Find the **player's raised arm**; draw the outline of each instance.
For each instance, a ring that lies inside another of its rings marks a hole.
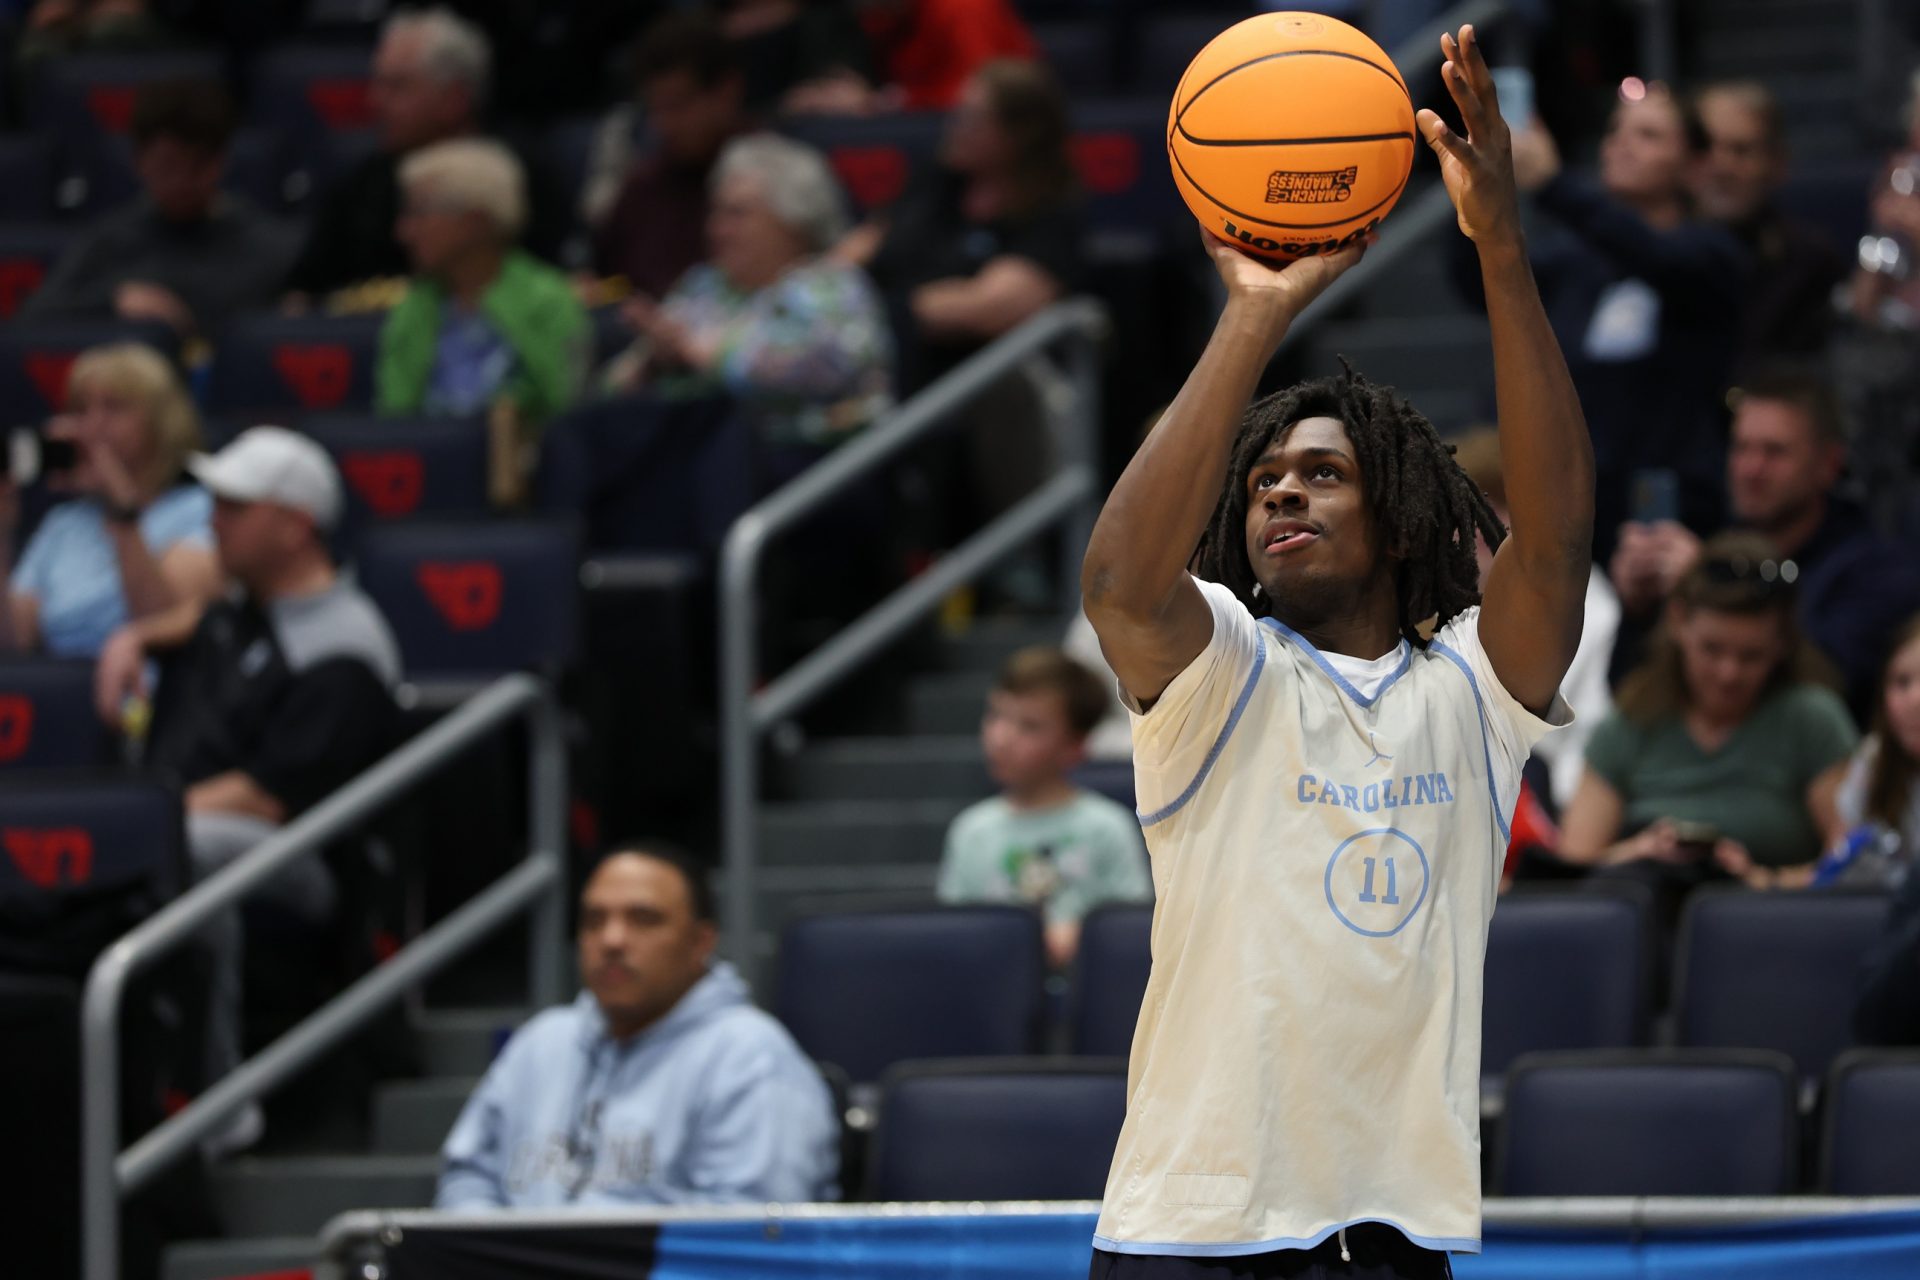
[[[1082,571],[1083,606],[1123,687],[1143,704],[1150,703],[1206,646],[1212,634],[1212,616],[1186,568],[1220,497],[1233,440],[1260,376],[1293,319],[1364,251],[1363,245],[1277,267],[1253,259],[1202,230],[1203,239],[1226,286],[1227,302],[1207,347],[1179,393],[1117,481],[1093,529]]]
[[[1463,232],[1473,240],[1478,252],[1493,345],[1501,458],[1511,520],[1510,536],[1497,552],[1482,591],[1481,642],[1507,692],[1536,712],[1549,706],[1579,644],[1590,563],[1595,479],[1590,439],[1570,375],[1531,274],[1522,232],[1507,125],[1500,116],[1493,82],[1471,25],[1457,37],[1442,35],[1443,77],[1467,128],[1464,139],[1428,109],[1419,112],[1418,125],[1437,156]]]

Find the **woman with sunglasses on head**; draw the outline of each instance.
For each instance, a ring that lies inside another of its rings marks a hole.
[[[1795,618],[1796,564],[1778,557],[1764,536],[1735,532],[1713,537],[1677,585],[1648,659],[1619,685],[1615,714],[1596,730],[1587,748],[1587,769],[1563,818],[1562,858],[1647,885],[1671,921],[1686,891],[1702,883],[1738,876],[1756,885],[1787,887],[1809,883],[1815,858],[1842,831],[1834,797],[1858,737],[1844,704],[1833,688],[1832,666],[1801,636]]]

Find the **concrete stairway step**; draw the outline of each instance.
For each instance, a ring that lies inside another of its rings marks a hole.
[[[937,859],[919,862],[768,868],[761,871],[755,899],[760,924],[768,937],[763,949],[768,955],[777,952],[779,932],[796,915],[817,911],[872,904],[875,900],[932,901],[938,877]]]
[[[376,1086],[373,1097],[372,1149],[378,1155],[429,1155],[439,1152],[464,1106],[479,1083],[479,1077],[391,1081]]]
[[[249,1158],[229,1162],[209,1172],[210,1189],[222,1223],[231,1237],[315,1235],[332,1217],[356,1209],[418,1208],[431,1205],[439,1170],[438,1156],[322,1156]]]
[[[319,1248],[317,1240],[305,1236],[255,1238],[232,1240],[188,1241],[167,1246],[162,1256],[161,1280],[231,1280],[271,1273],[303,1271],[315,1260]]]
[[[988,794],[991,788],[976,734],[917,737],[854,737],[816,741],[780,768],[785,793],[798,800],[951,798],[973,800]]]
[[[1013,619],[989,618],[977,619],[963,631],[942,636],[928,651],[934,670],[994,672],[1015,650],[1032,645],[1057,645],[1067,629],[1067,618]]]
[[[1440,325],[1426,318],[1384,318],[1329,325],[1311,338],[1312,349],[1325,355],[1329,368],[1335,353],[1346,355],[1356,369],[1372,381],[1400,388],[1437,387],[1460,387],[1464,377],[1482,378],[1491,374],[1491,347],[1483,314],[1462,315]]]
[[[762,806],[760,824],[762,863],[766,869],[831,865],[860,866],[887,863],[938,861],[946,827],[968,801],[961,799],[927,799],[923,800],[846,800]]]
[[[420,1070],[428,1077],[473,1077],[483,1074],[507,1036],[531,1015],[526,1009],[509,1007],[426,1011],[413,1020]]]
[[[977,732],[995,676],[993,670],[972,670],[916,677],[908,684],[906,692],[906,724],[909,735],[954,736]],[[1056,635],[1051,643],[1057,644],[1060,637]]]

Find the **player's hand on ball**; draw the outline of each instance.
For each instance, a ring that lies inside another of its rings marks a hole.
[[[1421,109],[1416,118],[1420,130],[1440,161],[1442,176],[1464,234],[1482,245],[1521,237],[1510,131],[1500,114],[1493,80],[1471,25],[1462,27],[1458,38],[1443,33],[1440,44],[1446,59],[1441,74],[1467,128],[1465,137],[1454,131],[1431,109]]]
[[[1283,322],[1296,317],[1333,282],[1359,261],[1374,237],[1370,236],[1335,253],[1302,258],[1288,262],[1257,258],[1213,234],[1201,223],[1201,237],[1231,299],[1249,299],[1277,307]]]

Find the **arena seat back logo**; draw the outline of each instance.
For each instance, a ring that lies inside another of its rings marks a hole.
[[[94,849],[90,833],[82,828],[9,828],[0,831],[0,845],[4,845],[7,855],[25,879],[38,887],[50,889],[66,885],[82,885],[91,880]]]
[[[34,704],[30,698],[17,694],[0,695],[0,763],[9,763],[22,759],[31,745],[34,722]]]
[[[418,508],[424,492],[424,464],[419,454],[405,450],[354,450],[346,453],[341,460],[341,468],[349,484],[371,511],[385,519],[410,514]]]
[[[349,348],[338,344],[281,344],[275,348],[272,357],[273,366],[306,409],[334,408],[346,399],[352,385],[353,357]]]
[[[469,562],[425,562],[417,568],[417,580],[429,601],[453,631],[483,630],[493,624],[499,616],[503,595],[503,580],[499,567],[491,562],[473,561]]]

